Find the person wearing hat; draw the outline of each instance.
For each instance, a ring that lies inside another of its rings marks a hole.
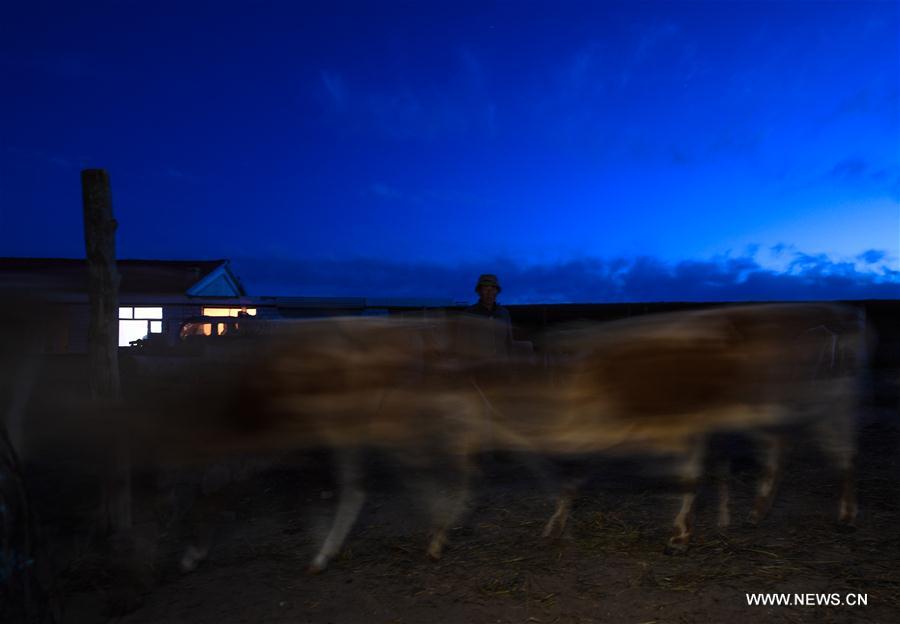
[[[475,331],[470,331],[470,345],[473,338],[477,345],[477,351],[486,358],[498,361],[507,361],[510,357],[512,342],[512,331],[511,320],[508,310],[497,303],[496,299],[502,289],[496,274],[482,274],[476,283],[475,291],[479,296],[478,302],[465,309],[465,315],[473,320],[491,321],[487,323],[474,323],[481,327]]]
[[[496,275],[490,274],[482,274],[479,278],[475,287],[475,291],[479,296],[479,301],[465,310],[469,314],[474,314],[491,318],[505,321],[509,324],[510,319],[508,311],[503,307],[497,304],[496,300],[497,296],[502,290]]]

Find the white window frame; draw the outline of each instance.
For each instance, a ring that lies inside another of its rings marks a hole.
[[[120,306],[118,311],[119,323],[119,332],[118,347],[129,347],[132,341],[146,338],[150,335],[163,333],[164,309],[159,306]],[[141,332],[141,323],[143,323],[143,335],[138,336]]]

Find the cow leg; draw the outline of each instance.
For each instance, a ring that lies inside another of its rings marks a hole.
[[[545,487],[552,487],[557,494],[555,511],[543,529],[542,537],[552,539],[559,539],[563,534],[577,494],[582,488],[598,470],[593,461],[594,457],[582,458],[566,461],[558,461],[553,464],[545,463],[545,468],[540,474]]]
[[[438,497],[431,496],[432,525],[433,529],[427,551],[428,557],[435,561],[440,559],[448,539],[447,534],[452,527],[463,515],[467,509],[470,493],[470,484],[472,469],[472,465],[470,456],[465,456],[460,458],[457,468],[458,472],[455,476],[460,482],[451,487],[449,495]]]
[[[680,478],[683,491],[680,508],[673,522],[674,530],[665,550],[665,554],[680,554],[687,550],[692,535],[694,520],[694,508],[705,458],[706,440],[702,440],[697,443],[682,465]]]
[[[547,523],[541,535],[545,538],[557,539],[563,534],[571,509],[574,499],[578,490],[579,483],[575,482],[570,482],[564,486],[562,491],[557,499],[555,511]]]
[[[180,570],[185,573],[193,572],[204,561],[208,558],[214,544],[220,544],[224,540],[227,527],[233,518],[233,514],[225,513],[226,506],[224,494],[214,494],[204,495],[194,503],[193,508],[190,512],[194,539],[186,548],[179,561]]]
[[[822,450],[834,463],[838,470],[841,490],[837,522],[839,530],[846,531],[851,531],[855,529],[858,510],[856,491],[855,458],[856,452],[856,440],[851,418],[848,412],[835,414],[830,417],[816,422],[814,426],[814,433]]]
[[[774,500],[777,484],[780,477],[785,453],[786,442],[783,436],[771,434],[758,434],[757,439],[763,447],[762,454],[762,471],[757,488],[757,493],[753,507],[748,518],[748,522],[753,525],[757,525],[763,520],[770,510]]]
[[[309,572],[316,573],[323,571],[331,560],[340,550],[347,536],[358,516],[365,499],[365,492],[362,486],[362,478],[361,457],[359,451],[345,449],[336,451],[339,493],[339,500],[338,509],[333,524],[325,541],[309,566]]]
[[[856,495],[856,478],[855,471],[852,459],[847,459],[844,465],[839,464],[839,468],[841,476],[841,496],[839,505],[838,524],[838,530],[850,532],[856,529],[856,520],[858,512],[858,507]]]
[[[192,529],[194,539],[185,550],[179,562],[181,570],[186,573],[192,572],[209,556],[214,544],[222,542],[226,529],[231,522],[233,514],[226,511],[229,506],[229,497],[228,490],[233,484],[232,466],[228,464],[218,464],[205,468],[198,484],[191,484],[193,495],[186,514],[188,522]]]
[[[730,475],[731,463],[726,457],[716,463],[715,476],[718,487],[718,504],[717,525],[720,529],[724,529],[730,526],[731,521],[730,510]]]
[[[188,513],[188,523],[192,529],[193,539],[186,548],[179,561],[179,566],[182,572],[186,573],[193,572],[202,562],[208,558],[217,530],[216,523],[219,519],[212,509],[214,505],[207,497],[197,493]]]

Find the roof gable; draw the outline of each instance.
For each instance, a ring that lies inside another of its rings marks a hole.
[[[240,284],[227,268],[227,264],[224,263],[187,290],[187,294],[195,296],[238,297],[244,295],[243,290]]]

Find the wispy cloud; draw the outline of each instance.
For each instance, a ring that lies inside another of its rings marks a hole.
[[[488,198],[464,192],[443,190],[409,190],[382,182],[376,182],[362,190],[361,195],[375,198],[380,200],[406,203],[423,206],[439,205],[443,208],[458,206],[494,207],[497,202]]]
[[[868,265],[876,264],[885,260],[887,255],[885,251],[872,249],[862,253],[857,256],[857,260],[861,261]]]
[[[24,148],[10,145],[5,148],[6,153],[18,159],[26,159],[44,165],[52,165],[56,167],[67,169],[73,169],[87,166],[87,161],[83,158],[74,158],[67,155],[52,153],[41,150],[30,148]]]
[[[672,39],[680,33],[680,29],[679,25],[673,22],[661,22],[645,27],[641,35],[638,40],[634,55],[634,63],[637,64],[649,59],[652,53],[667,41]]]
[[[869,168],[868,164],[864,159],[857,157],[852,157],[841,161],[834,165],[827,175],[832,178],[845,180],[848,179],[857,179],[867,172]]]
[[[370,186],[368,190],[371,194],[377,197],[387,199],[407,199],[408,195],[398,189],[386,184],[380,183],[375,183]]]
[[[183,181],[196,182],[202,179],[198,176],[181,169],[173,167],[167,167],[161,171],[163,176],[177,180]]]
[[[425,141],[483,134],[491,137],[496,133],[498,110],[489,88],[488,71],[473,49],[462,47],[457,50],[456,61],[438,81],[430,84],[410,80],[411,76],[400,75],[374,83],[352,78],[333,70],[320,70],[316,89],[326,102],[326,114],[337,115],[336,121],[343,130],[356,134],[372,134],[388,140],[416,140]]]
[[[897,120],[897,111],[900,104],[900,91],[895,84],[884,88],[877,88],[869,86],[860,89],[839,101],[831,112],[824,118],[825,122],[830,123],[848,116],[882,116]]]
[[[337,110],[344,111],[347,107],[347,95],[343,80],[340,75],[334,72],[323,70],[320,73],[321,82],[331,102]]]
[[[641,74],[643,65],[651,65],[654,56],[658,54],[666,44],[675,40],[680,33],[680,26],[673,22],[659,22],[641,26],[641,33],[636,39],[635,47],[630,59],[625,63],[621,71],[619,85],[623,89],[629,86],[634,76]]]
[[[879,166],[859,156],[853,156],[844,159],[833,165],[820,179],[857,187],[866,187],[877,191],[886,193],[893,198],[900,200],[900,163],[891,164],[887,166]]]

